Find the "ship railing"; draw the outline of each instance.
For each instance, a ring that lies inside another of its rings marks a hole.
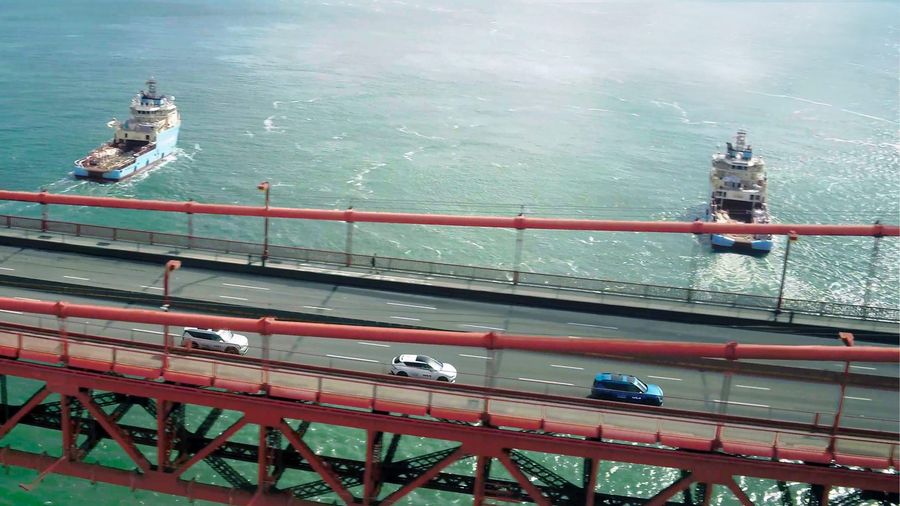
[[[565,292],[640,298],[735,308],[871,321],[900,322],[900,308],[884,305],[865,305],[783,298],[779,306],[778,297],[598,279],[543,273],[516,271],[485,267],[360,254],[277,245],[268,245],[268,259],[280,261],[286,268],[292,261],[298,268],[308,264],[318,264],[369,271],[408,273],[417,275],[449,278],[551,290],[558,296]],[[217,260],[223,256],[233,261],[235,257],[245,257],[250,261],[263,255],[263,245],[258,243],[77,223],[7,215],[0,215],[0,227],[25,231],[27,237],[33,232],[62,234],[65,243],[65,236],[84,237],[135,244],[138,251],[145,245],[195,250],[209,253]]]

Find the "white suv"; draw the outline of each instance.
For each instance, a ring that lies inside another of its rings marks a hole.
[[[419,378],[434,379],[447,382],[455,382],[457,375],[457,371],[455,367],[447,363],[443,363],[439,361],[427,356],[405,354],[395,357],[392,361],[390,374],[400,376],[406,376]]]
[[[228,353],[245,355],[249,347],[249,341],[245,335],[235,334],[228,330],[203,329],[190,327],[186,327],[183,332],[181,345],[185,347],[206,349]]]

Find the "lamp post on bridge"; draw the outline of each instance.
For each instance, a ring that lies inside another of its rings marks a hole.
[[[169,289],[169,273],[181,267],[181,262],[178,260],[170,260],[165,264],[164,271],[164,289],[162,310],[167,312],[170,306]],[[168,322],[164,326],[164,333],[163,331],[164,342],[165,360],[167,361],[170,345],[170,338],[168,330]]]
[[[268,243],[269,218],[267,214],[264,218],[264,236],[263,251],[261,259],[262,266],[264,267],[269,255]],[[265,193],[265,209],[269,210],[270,194],[270,182],[264,181],[257,186],[257,188]]]

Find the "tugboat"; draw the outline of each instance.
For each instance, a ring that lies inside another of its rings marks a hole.
[[[132,98],[130,109],[131,117],[122,124],[115,118],[106,125],[115,130],[114,138],[109,142],[102,145],[74,163],[74,177],[103,182],[118,182],[150,169],[157,165],[174,150],[177,142],[181,120],[173,96],[167,96],[157,93],[157,81],[152,77],[146,82],[147,90],[142,90]]]
[[[725,223],[747,223],[766,224],[770,222],[766,199],[767,179],[764,160],[753,155],[752,148],[746,141],[746,131],[738,130],[734,142],[728,142],[726,152],[713,155],[710,175],[711,191],[711,198],[706,221]],[[714,249],[738,251],[747,253],[766,254],[774,248],[771,234],[711,234],[711,244]]]

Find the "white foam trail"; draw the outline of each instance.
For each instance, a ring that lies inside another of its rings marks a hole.
[[[773,94],[762,92],[747,90],[746,92],[748,93],[760,95],[777,98],[783,98],[819,105],[829,107],[834,107],[830,104],[800,97],[797,97],[784,94]]]
[[[402,127],[395,129],[403,133],[414,135],[423,138],[431,140],[444,140],[444,137],[434,136],[430,136],[424,135],[416,131],[410,130],[405,126],[400,126]]]
[[[278,105],[283,102],[279,101],[274,101],[273,100],[272,105],[274,109],[278,109]]]
[[[841,109],[841,111],[851,114],[871,119],[890,123],[894,124],[898,124],[898,122],[884,118],[879,117],[866,114],[850,110],[845,109]]]

